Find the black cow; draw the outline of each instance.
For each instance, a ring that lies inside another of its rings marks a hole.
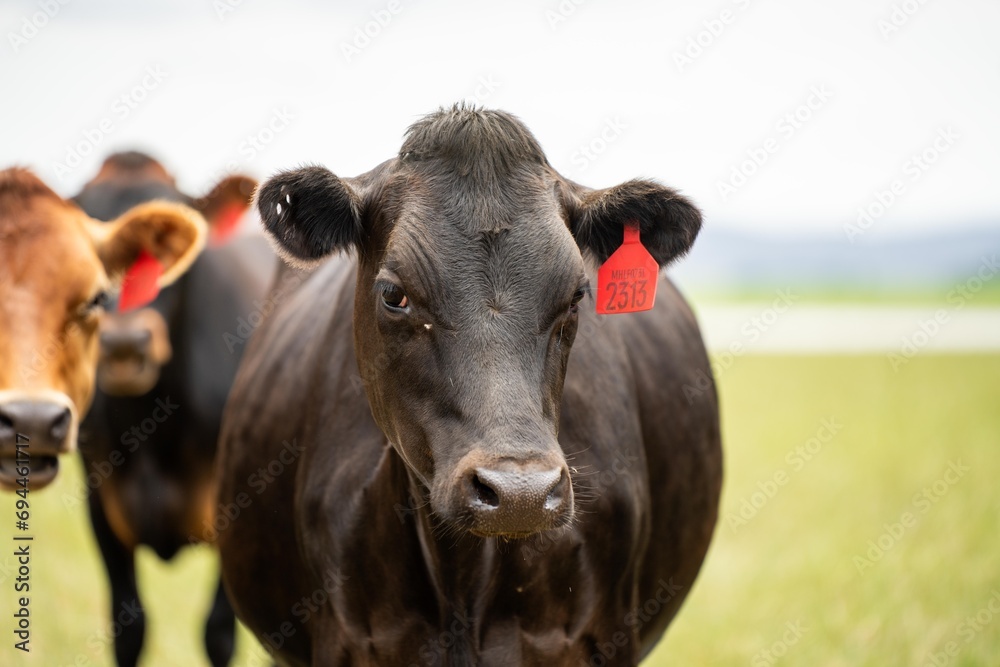
[[[546,665],[635,665],[657,643],[696,578],[714,530],[721,483],[721,451],[717,399],[705,350],[693,314],[669,281],[661,278],[655,310],[616,317],[597,316],[591,295],[596,266],[622,243],[626,221],[638,221],[641,239],[662,267],[687,250],[701,228],[700,212],[676,191],[640,179],[603,190],[590,190],[558,175],[525,125],[507,113],[457,107],[429,115],[409,129],[400,155],[356,178],[340,178],[317,166],[277,174],[258,191],[257,204],[266,228],[296,270],[279,271],[280,303],[252,340],[227,405],[220,445],[220,507],[228,519],[218,537],[225,582],[238,615],[287,665]]]
[[[134,551],[140,545],[148,545],[161,559],[170,560],[180,548],[197,540],[211,541],[216,489],[213,470],[222,412],[244,348],[244,340],[236,334],[240,322],[260,307],[277,261],[263,236],[244,235],[206,249],[182,279],[161,292],[147,308],[126,313],[107,313],[101,323],[97,390],[91,411],[81,426],[80,448],[89,484],[97,486],[89,494],[90,516],[111,584],[112,617],[119,615],[123,607],[140,610],[138,619],[122,628],[114,643],[118,665],[136,665],[143,643],[145,626],[135,578]],[[75,200],[93,218],[108,219],[137,202],[153,199],[184,201],[202,212],[210,225],[210,238],[219,238],[247,208],[255,183],[246,177],[227,177],[206,197],[196,200],[181,194],[162,165],[144,154],[129,152],[111,156]],[[220,582],[205,628],[205,644],[212,665],[228,665],[234,649],[235,618]]]

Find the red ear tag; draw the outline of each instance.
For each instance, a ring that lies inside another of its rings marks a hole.
[[[225,243],[229,240],[239,227],[246,207],[239,204],[231,204],[223,209],[212,223],[210,228],[209,243],[210,247],[217,247]]]
[[[154,300],[158,294],[159,290],[158,282],[163,272],[162,266],[158,260],[146,251],[143,250],[125,275],[118,302],[118,308],[121,313],[144,306]]]
[[[659,267],[657,263],[640,241],[639,229],[637,223],[626,223],[624,230],[624,242],[598,270],[597,307],[597,314],[614,314],[638,312],[653,309],[657,284]]]

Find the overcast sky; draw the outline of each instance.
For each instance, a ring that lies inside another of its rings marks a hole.
[[[200,0],[143,2],[69,0],[6,0],[0,8],[1,165],[28,164],[63,195],[74,195],[110,150],[140,147],[159,157],[192,195],[203,192],[227,169],[261,176],[302,163],[321,163],[343,176],[363,172],[397,152],[406,127],[424,113],[462,99],[514,112],[528,124],[560,172],[590,186],[607,186],[635,176],[654,177],[687,193],[703,207],[709,223],[781,233],[816,232],[842,235],[845,224],[857,224],[860,206],[874,214],[866,238],[880,238],[929,228],[1000,222],[1000,5],[995,0],[806,2],[787,0],[722,0],[712,3],[615,2],[592,0],[473,2],[453,0],[377,0],[349,3]]]

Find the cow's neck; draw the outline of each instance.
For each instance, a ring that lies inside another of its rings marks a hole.
[[[438,606],[444,620],[465,615],[473,618],[477,616],[488,599],[493,597],[493,588],[502,557],[493,539],[483,539],[465,534],[458,534],[452,529],[444,525],[431,512],[426,489],[407,468],[406,473],[409,480],[412,505],[415,509],[414,523],[429,579],[438,597]],[[404,465],[400,457],[396,456],[399,465]]]

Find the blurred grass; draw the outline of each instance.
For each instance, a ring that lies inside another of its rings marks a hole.
[[[37,665],[47,667],[100,667],[114,665],[109,589],[103,564],[91,530],[85,502],[78,500],[83,482],[78,457],[62,459],[63,467],[57,482],[43,491],[30,494],[31,506],[31,596],[32,631],[30,656],[14,649],[9,638],[13,628],[11,617],[16,599],[12,584],[17,570],[12,554],[13,495],[0,495],[0,540],[0,630],[4,639],[0,649],[0,665]],[[207,545],[185,548],[167,564],[143,546],[136,555],[140,595],[146,612],[147,628],[142,664],[158,667],[186,667],[209,664],[202,643],[204,620],[208,614],[218,572],[217,556]],[[255,640],[241,627],[236,665],[270,665]]]
[[[929,664],[929,655],[955,640],[961,652],[948,665],[997,665],[1000,654],[1000,616],[967,639],[957,626],[986,606],[1000,581],[1000,356],[919,356],[894,374],[884,356],[814,357],[745,356],[720,375],[727,471],[720,523],[704,569],[680,615],[645,667],[668,665],[789,665],[872,666]],[[32,653],[27,658],[12,648],[13,590],[11,544],[13,496],[0,496],[0,545],[0,665],[101,666],[113,664],[106,612],[109,603],[104,573],[83,506],[64,507],[64,498],[82,483],[74,460],[54,487],[32,496]],[[218,567],[213,552],[204,547],[185,550],[169,565],[144,550],[140,555],[140,584],[150,622],[143,665],[168,666],[207,665],[200,638]],[[918,522],[861,575],[853,560],[908,510]],[[780,469],[789,477],[767,501],[745,525],[734,528],[726,518]],[[971,468],[923,513],[913,496],[943,477],[952,460]],[[785,457],[816,434],[825,418],[843,425],[798,471]],[[257,643],[243,631],[235,665],[266,665]],[[801,622],[803,634],[771,661],[760,652],[781,641],[788,623]]]
[[[953,308],[957,299],[962,298],[967,307],[995,307],[1000,304],[1000,281],[988,280],[981,287],[977,293],[967,289],[967,298],[956,292],[952,287],[936,289],[930,288],[913,290],[895,289],[851,289],[818,286],[796,287],[792,292],[798,299],[797,304],[816,305],[879,305],[899,307],[934,307]],[[775,297],[776,288],[767,288],[755,286],[731,287],[725,290],[717,290],[693,287],[689,289],[681,283],[684,292],[694,305],[724,305],[754,303],[770,303]]]
[[[972,635],[958,625],[987,606],[1000,580],[1000,356],[921,356],[893,372],[883,356],[806,358],[756,356],[741,358],[720,377],[727,473],[720,522],[706,565],[679,617],[646,665],[817,665],[844,666],[925,665],[952,640],[960,651],[944,665],[1000,665],[1000,615]],[[870,568],[855,562],[907,510],[917,519]],[[822,420],[832,418],[843,426],[804,466],[785,457],[818,433]],[[787,622],[801,622],[805,633],[792,645],[775,647],[784,656],[770,660],[762,652],[783,640]],[[762,496],[750,497],[783,469],[789,477],[765,503]],[[935,484],[957,460],[970,468],[954,485]],[[755,500],[760,508],[744,526],[728,519],[738,515],[743,500]],[[914,499],[927,486],[936,502]]]

